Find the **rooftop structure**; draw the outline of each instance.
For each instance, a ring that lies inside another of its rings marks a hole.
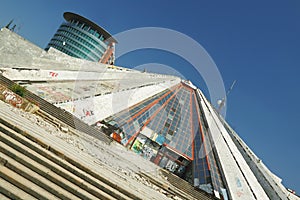
[[[117,42],[107,31],[93,22],[77,14],[69,12],[64,12],[64,18],[67,22],[63,22],[53,37],[46,48],[47,51],[51,46],[71,56],[97,62],[106,63],[110,64],[114,62],[114,49]]]
[[[25,40],[7,29],[3,28],[0,32],[0,67],[1,73],[4,77],[0,79],[4,85],[11,83],[7,78],[25,86],[29,91],[24,97],[34,101],[53,123],[60,119],[69,129],[77,129],[86,133],[75,132],[83,137],[87,134],[97,140],[106,141],[112,137],[115,141],[108,145],[117,145],[119,149],[124,146],[131,150],[120,151],[116,159],[125,160],[135,152],[139,156],[134,157],[134,165],[127,166],[124,160],[125,169],[138,166],[137,170],[145,172],[146,168],[138,158],[145,158],[145,163],[148,159],[149,166],[155,164],[164,169],[187,181],[194,189],[210,195],[206,198],[242,200],[247,199],[284,199],[299,200],[299,197],[292,193],[282,185],[281,180],[269,170],[216,111],[200,90],[189,82],[173,76],[142,72],[121,67],[93,62],[68,56],[51,47],[47,52]],[[93,145],[88,150],[91,155],[102,154],[104,147]],[[144,193],[143,199],[151,198],[150,194]],[[47,145],[51,146],[57,143],[48,140]],[[114,162],[112,156],[104,163]],[[47,138],[45,133],[42,137]]]

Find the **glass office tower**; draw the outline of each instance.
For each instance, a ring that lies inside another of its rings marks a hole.
[[[67,22],[63,22],[47,46],[45,50],[47,50],[52,47],[62,52],[74,57],[107,64],[114,64],[114,48],[117,41],[104,29],[93,22],[81,16],[74,13],[66,12],[64,14],[64,18]]]

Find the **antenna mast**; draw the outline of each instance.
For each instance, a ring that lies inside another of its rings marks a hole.
[[[217,101],[217,103],[219,106],[217,110],[218,113],[220,113],[220,112],[225,105],[226,101],[226,100],[228,96],[232,90],[235,84],[236,84],[236,80],[234,80],[233,83],[232,83],[230,88],[228,89],[225,97]]]

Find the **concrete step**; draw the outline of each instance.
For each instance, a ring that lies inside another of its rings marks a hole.
[[[8,196],[3,196],[5,195],[0,193],[0,199],[3,200],[10,200],[11,198],[6,197]],[[1,181],[0,183],[1,185]]]
[[[62,141],[61,139],[51,135],[49,137],[45,137],[40,133],[32,129],[31,135],[35,135],[37,141],[41,141],[39,142],[45,141],[45,143],[39,143],[41,146],[47,146],[44,144],[52,144],[52,146],[48,146],[47,149],[63,158],[73,165],[89,174],[104,183],[119,191],[129,198],[134,199],[143,199],[139,191],[132,190],[132,186],[128,184],[126,180],[124,181],[119,179],[119,175],[116,176],[116,173],[112,173],[101,167],[101,170],[99,170],[99,164],[95,164],[95,161],[89,156],[80,157],[80,154],[72,149],[69,144],[66,145],[65,141]],[[89,166],[82,164],[83,163],[89,163]],[[23,126],[27,126],[24,123]],[[29,129],[31,127],[25,127]],[[55,148],[51,147],[55,145]],[[64,151],[64,154],[60,153]],[[30,138],[33,139],[35,138]]]
[[[127,178],[123,179],[117,171],[111,169],[107,166],[97,162],[97,160],[87,153],[81,151],[57,136],[50,134],[37,125],[33,123],[21,115],[17,115],[12,111],[10,110],[11,108],[0,102],[0,123],[7,122],[10,128],[17,130],[25,137],[44,147],[48,151],[52,152],[70,163],[86,173],[104,183],[117,190],[121,193],[128,199],[144,199],[144,197],[148,197],[152,199],[167,199],[163,194],[157,193],[151,189],[142,184],[137,187],[136,182],[132,181],[131,179],[127,180]],[[83,140],[86,138],[84,133],[76,132],[79,134],[74,138],[79,137],[78,139]]]
[[[60,199],[58,198],[29,180],[26,179],[8,168],[2,165],[0,167],[0,177],[4,179],[12,184],[16,186],[25,192],[33,196],[38,199],[44,200],[49,199]]]
[[[42,176],[31,170],[25,166],[11,158],[0,152],[0,159],[5,162],[5,167],[6,167],[13,171],[17,173],[21,176],[43,188],[54,195],[60,198],[61,199],[72,200],[79,199],[79,198],[60,187]]]
[[[105,192],[111,196],[115,197],[117,199],[125,199],[123,200],[129,199],[129,198],[116,189],[96,178],[85,172],[89,169],[81,167],[84,170],[76,168],[76,163],[73,165],[62,159],[58,157],[54,154],[42,148],[37,144],[28,139],[12,130],[10,130],[6,127],[0,124],[0,130],[5,132],[8,136],[24,145],[34,151],[63,168],[75,175],[86,181],[97,188],[96,191],[98,188],[100,193]],[[109,198],[106,194],[101,194],[104,198]],[[63,154],[61,152],[57,152],[58,156]],[[64,157],[65,159],[69,160],[71,160],[65,157]],[[95,195],[99,196],[97,193]]]
[[[18,142],[10,138],[6,135],[0,131],[0,151],[8,156],[21,163],[32,170],[63,188],[80,198],[87,199],[94,199],[101,196],[100,192],[97,196],[91,194],[82,188],[89,189],[93,186],[88,186],[85,182],[69,172],[67,172],[63,169],[35,152]]]
[[[0,177],[0,198],[1,200],[6,198],[9,199],[14,199],[18,200],[23,199],[33,199],[31,200],[37,199],[16,186],[12,184],[4,179]]]
[[[176,188],[177,190],[190,195],[192,197],[196,199],[212,199],[210,200],[218,199],[213,196],[214,195],[209,194],[202,190],[196,188],[189,184],[187,181],[183,180],[179,177],[174,174],[169,172],[166,170],[162,169],[161,171],[164,176],[167,177],[168,182]]]

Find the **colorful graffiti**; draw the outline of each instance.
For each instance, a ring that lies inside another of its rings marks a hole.
[[[58,89],[54,86],[50,87],[42,86],[37,86],[37,92],[36,90],[37,95],[41,97],[41,98],[45,98],[51,101],[56,102],[61,102],[66,101],[71,99],[72,98],[68,96],[62,93],[63,92],[55,91]]]
[[[87,110],[83,108],[82,110],[83,114],[82,116],[81,114],[81,119],[83,119],[87,117],[93,116],[94,115],[94,111],[92,110]]]
[[[17,95],[13,92],[8,90],[4,90],[2,93],[3,97],[4,97],[4,101],[18,108],[21,108],[23,101],[22,97],[21,97]]]

